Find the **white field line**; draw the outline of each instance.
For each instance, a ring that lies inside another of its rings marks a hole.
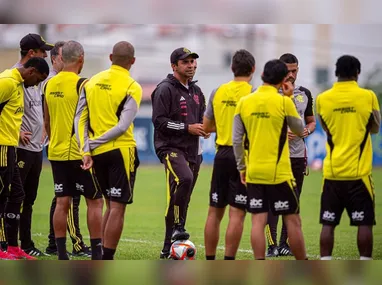
[[[121,242],[132,243],[155,245],[161,246],[162,244],[161,242],[157,242],[146,240],[139,239],[121,238],[120,240]],[[238,252],[253,254],[253,251],[250,249],[238,249]],[[308,258],[318,259],[321,257],[316,255],[311,255],[307,254]],[[348,260],[347,258],[341,257],[333,257],[333,259],[338,260]],[[216,250],[224,251],[226,247],[222,246],[218,246]],[[35,233],[31,235],[40,237],[44,236],[46,236],[41,233]],[[201,248],[205,248],[205,246],[199,244],[198,247]],[[83,236],[84,239],[88,239],[91,237],[87,236]]]

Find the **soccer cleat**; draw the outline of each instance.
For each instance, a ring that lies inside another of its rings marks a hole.
[[[5,251],[0,250],[0,260],[16,260],[16,258],[12,255]]]
[[[75,257],[82,257],[91,258],[92,256],[92,255],[90,247],[86,246],[84,243],[81,247],[81,250],[77,251],[78,250],[73,249],[73,251],[71,255]]]
[[[174,229],[172,236],[172,241],[183,240],[188,240],[190,236],[185,230],[182,226],[176,226]]]
[[[23,251],[20,247],[8,246],[8,252],[9,254],[14,256],[17,259],[35,260],[38,258],[31,256]]]
[[[267,257],[277,257],[279,256],[279,252],[277,246],[269,246],[268,249],[266,256]]]
[[[32,256],[38,257],[45,256],[51,256],[48,254],[44,253],[38,249],[33,246],[33,247],[26,249],[24,249],[24,252],[29,255]]]
[[[161,251],[160,255],[160,259],[169,259],[170,253],[169,251]]]
[[[279,256],[293,256],[292,252],[291,251],[289,246],[287,245],[281,245],[283,246],[279,246],[278,250],[279,254]]]

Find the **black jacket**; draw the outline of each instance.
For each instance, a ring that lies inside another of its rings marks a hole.
[[[189,90],[185,87],[170,73],[165,80],[159,83],[151,95],[153,111],[152,114],[152,121],[154,125],[154,144],[156,153],[161,162],[168,151],[181,151],[189,162],[195,162],[198,154],[199,140],[199,136],[195,136],[188,133],[188,124],[202,123],[204,112],[206,107],[205,102],[205,98],[200,88],[196,85],[196,81],[189,82]]]

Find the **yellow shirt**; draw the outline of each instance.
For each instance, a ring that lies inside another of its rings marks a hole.
[[[209,120],[215,120],[216,130],[216,144],[223,146],[232,146],[232,134],[233,120],[235,113],[235,109],[238,102],[242,97],[247,95],[251,93],[252,87],[248,82],[242,81],[230,81],[230,82],[223,84],[213,92],[210,96],[209,101],[205,115]]]
[[[372,168],[372,145],[370,131],[378,132],[380,119],[379,106],[378,99],[373,91],[366,89],[360,88],[355,81],[336,82],[332,88],[324,92],[317,97],[316,104],[316,110],[323,127],[327,132],[326,156],[324,160],[323,169],[323,176],[328,179],[339,180],[356,180],[371,174]]]
[[[47,82],[45,92],[46,101],[50,118],[50,138],[48,156],[49,160],[57,161],[76,160],[81,160],[82,158],[80,154],[79,147],[74,130],[74,121],[77,104],[79,99],[79,95],[77,91],[77,84],[80,79],[80,76],[72,72],[61,71]]]
[[[293,179],[293,177],[289,155],[289,149],[287,137],[287,133],[288,125],[294,132],[301,133],[303,130],[303,124],[301,119],[292,100],[288,97],[280,95],[275,87],[266,85],[260,87],[253,93],[242,98],[239,102],[236,109],[234,121],[233,144],[235,155],[238,165],[239,171],[246,170],[246,182],[254,184],[279,184]],[[246,145],[248,145],[248,154],[244,150],[243,138],[246,137]]]
[[[78,118],[78,131],[79,139],[81,143],[81,151],[82,155],[89,154],[95,155],[107,152],[122,147],[136,147],[136,142],[133,134],[134,126],[132,121],[140,105],[142,97],[142,88],[130,75],[129,70],[113,64],[110,69],[101,72],[93,76],[85,86],[81,95],[81,100],[77,114]]]
[[[0,145],[9,146],[18,146],[19,142],[19,137],[23,114],[24,112],[24,98],[23,83],[24,81],[18,69],[14,68],[15,69],[8,69],[0,73]]]

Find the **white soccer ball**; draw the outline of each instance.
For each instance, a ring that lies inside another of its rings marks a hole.
[[[172,245],[170,251],[170,257],[168,258],[175,260],[194,260],[196,256],[197,251],[195,245],[189,240],[178,240],[180,241],[175,241]]]

